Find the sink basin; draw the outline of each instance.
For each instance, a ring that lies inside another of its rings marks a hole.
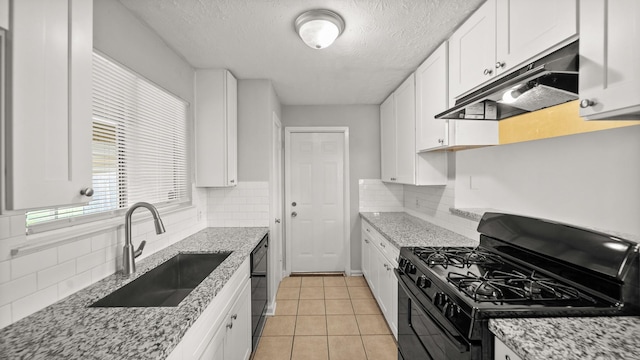
[[[220,253],[194,254],[178,254],[165,262],[126,285],[94,303],[89,307],[175,307],[216,268],[229,256],[232,252],[222,252]]]

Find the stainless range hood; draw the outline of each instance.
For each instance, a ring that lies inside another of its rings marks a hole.
[[[435,116],[438,119],[500,120],[527,112],[534,111],[578,99],[578,42],[576,41],[497,80],[464,97],[457,100],[455,106]]]

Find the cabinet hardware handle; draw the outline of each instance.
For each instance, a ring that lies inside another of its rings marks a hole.
[[[503,62],[498,61],[495,65],[496,69],[503,68],[506,64],[507,63]]]
[[[505,360],[511,360],[511,359],[509,355],[505,355]]]
[[[383,264],[384,268],[388,270],[388,266],[385,262],[385,264]]]
[[[367,239],[365,239],[365,243],[367,243],[368,245],[369,241],[368,239]]]
[[[596,104],[596,102],[592,100],[588,99],[583,99],[580,103],[580,107],[583,108],[587,108]]]
[[[235,183],[235,181],[236,180],[232,179],[231,178],[230,183]]]
[[[385,248],[385,247],[384,243],[380,242],[380,246],[383,248]]]
[[[366,232],[370,232],[370,229],[366,228]]]
[[[279,223],[277,224],[281,223],[281,220],[277,218],[275,219],[275,223]]]
[[[94,189],[90,187],[88,187],[80,190],[80,194],[85,196],[90,197],[94,194]]]
[[[444,143],[444,139],[438,139],[438,143],[443,144]]]
[[[493,70],[488,68],[486,69],[484,69],[484,75],[491,75],[493,72]]]
[[[237,314],[233,314],[231,317],[232,320],[236,320],[238,315]]]
[[[226,326],[228,329],[232,329],[233,325],[233,323],[231,322],[226,325]]]
[[[297,212],[296,213],[295,211],[291,213],[292,218],[293,217],[296,217],[298,215]]]

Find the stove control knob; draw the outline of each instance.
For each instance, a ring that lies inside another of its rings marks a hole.
[[[400,257],[399,262],[399,267],[397,268],[401,269],[405,269],[404,268],[406,265],[408,261],[406,258],[404,258]]]
[[[447,301],[448,300],[446,295],[443,293],[440,292],[436,293],[433,301],[436,306],[440,307],[444,306]]]
[[[431,285],[431,281],[425,276],[423,275],[416,279],[416,285],[421,288],[429,288]]]
[[[408,263],[405,268],[405,271],[409,274],[415,274],[416,272],[416,268],[413,264],[409,263]]]
[[[460,311],[460,310],[459,306],[452,302],[448,302],[447,305],[445,316],[449,317],[448,318],[452,319],[457,316],[457,315]]]

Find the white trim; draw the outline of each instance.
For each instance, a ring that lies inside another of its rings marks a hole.
[[[344,222],[344,271],[347,276],[351,276],[352,271],[351,266],[351,250],[350,227],[350,202],[349,143],[349,127],[303,127],[287,126],[285,129],[285,175],[284,179],[285,185],[285,206],[284,211],[290,197],[290,188],[287,180],[290,178],[290,138],[292,133],[342,133],[344,136],[344,182],[343,186]],[[291,272],[290,263],[291,265],[291,246],[290,242],[285,235],[286,262],[284,269],[285,273],[284,276],[289,276]],[[284,234],[290,233],[290,223],[284,215],[285,227]]]
[[[284,217],[284,189],[283,185],[284,181],[284,176],[282,172],[284,165],[282,159],[279,159],[280,164],[280,183],[276,184],[276,166],[275,168],[276,155],[275,146],[282,147],[282,132],[283,126],[277,114],[272,112],[271,132],[270,165],[270,212],[269,216],[270,236],[270,253],[268,261],[269,266],[270,278],[267,285],[268,289],[268,308],[275,310],[275,299],[279,284],[282,279],[283,271],[282,264],[277,260],[283,258],[284,224],[282,221]],[[280,239],[276,239],[270,234],[276,234],[275,227],[275,219],[280,218]],[[281,131],[277,140],[274,136],[276,128]],[[278,184],[280,187],[279,198],[275,197]],[[280,201],[280,214],[276,205]],[[273,251],[278,250],[279,254]],[[276,140],[280,143],[275,144]]]

